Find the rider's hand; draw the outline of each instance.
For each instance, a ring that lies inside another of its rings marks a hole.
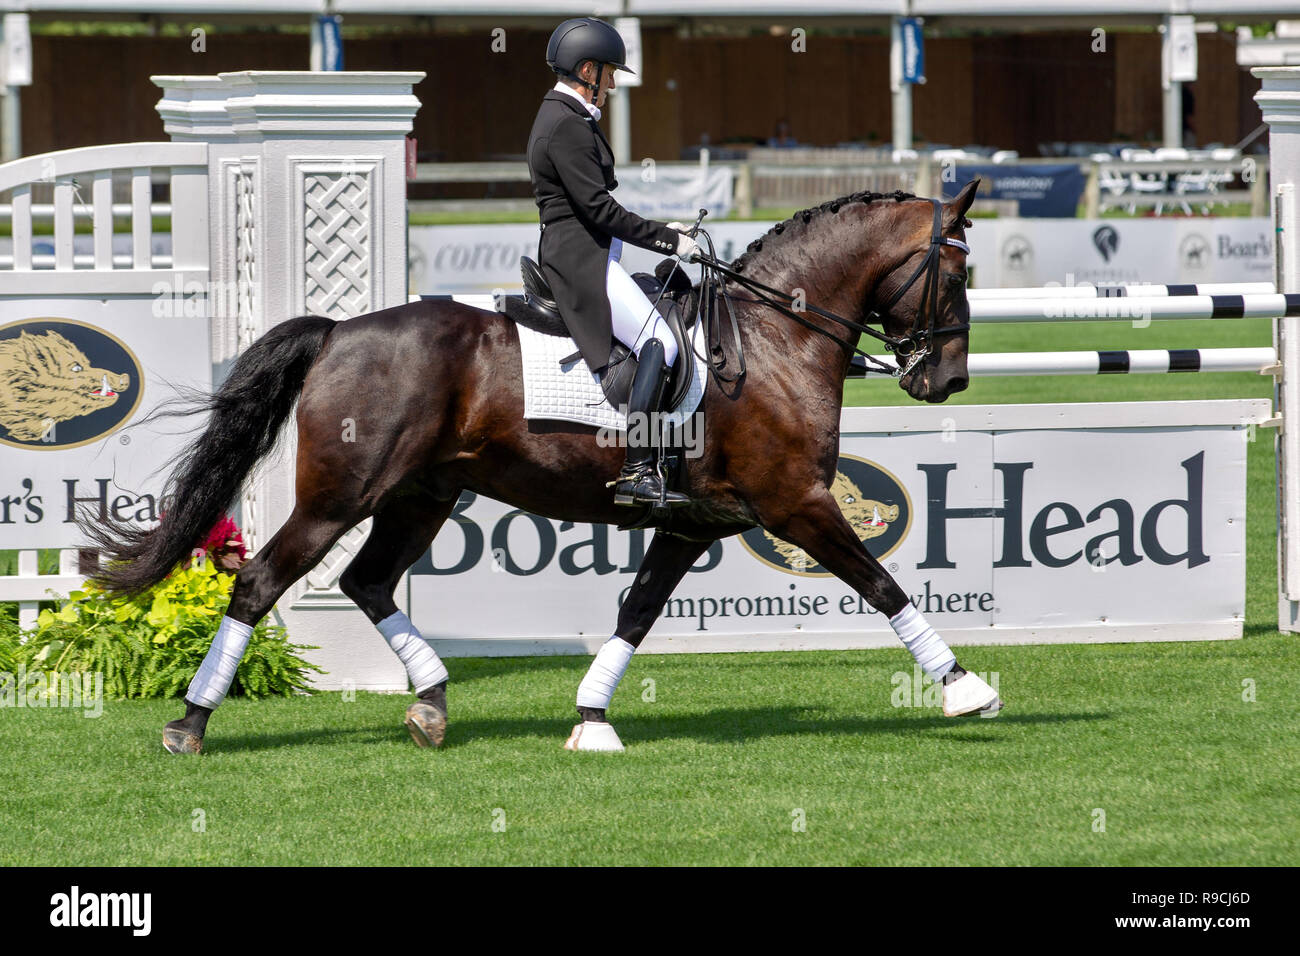
[[[677,221],[667,222],[666,224],[668,228],[681,233],[687,233],[691,231],[692,227]]]
[[[701,251],[699,244],[692,238],[684,233],[680,233],[678,237],[676,254],[679,259],[684,262],[691,262]]]

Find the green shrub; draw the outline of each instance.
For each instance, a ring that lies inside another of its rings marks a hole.
[[[16,671],[19,645],[19,634],[16,604],[0,604],[0,672],[12,673]]]
[[[153,698],[182,696],[204,657],[227,606],[234,578],[205,560],[193,567],[180,567],[152,589],[135,597],[113,597],[89,584],[38,617],[38,630],[21,645],[14,644],[13,662],[34,670],[103,673],[105,696],[117,698]],[[228,694],[256,699],[310,691],[307,672],[322,670],[300,658],[296,652],[315,648],[291,644],[283,627],[262,622],[256,626]],[[5,653],[0,636],[0,660]]]

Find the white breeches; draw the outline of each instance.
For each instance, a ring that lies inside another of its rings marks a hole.
[[[655,307],[620,264],[623,241],[612,237],[607,264],[607,294],[610,305],[613,335],[630,348],[638,357],[644,344],[652,338],[657,338],[663,343],[666,364],[671,368],[677,356],[677,344],[671,331]]]

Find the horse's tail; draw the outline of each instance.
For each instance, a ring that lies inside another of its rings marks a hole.
[[[250,346],[238,359],[228,377],[216,392],[186,401],[180,411],[163,411],[163,415],[187,415],[206,411],[212,415],[203,433],[186,449],[166,485],[167,504],[158,527],[146,530],[107,515],[80,518],[78,524],[105,559],[91,581],[108,591],[121,594],[138,594],[162,580],[196,547],[230,507],[250,471],[272,448],[335,321],[325,317],[305,316],[280,323]]]

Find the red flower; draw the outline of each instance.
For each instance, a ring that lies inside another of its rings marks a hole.
[[[210,557],[219,568],[225,571],[236,571],[246,562],[246,549],[239,527],[227,516],[223,516],[208,532],[192,551],[192,559],[202,553]],[[190,566],[190,562],[184,562],[184,566]],[[160,515],[160,519],[165,517],[165,512]]]

